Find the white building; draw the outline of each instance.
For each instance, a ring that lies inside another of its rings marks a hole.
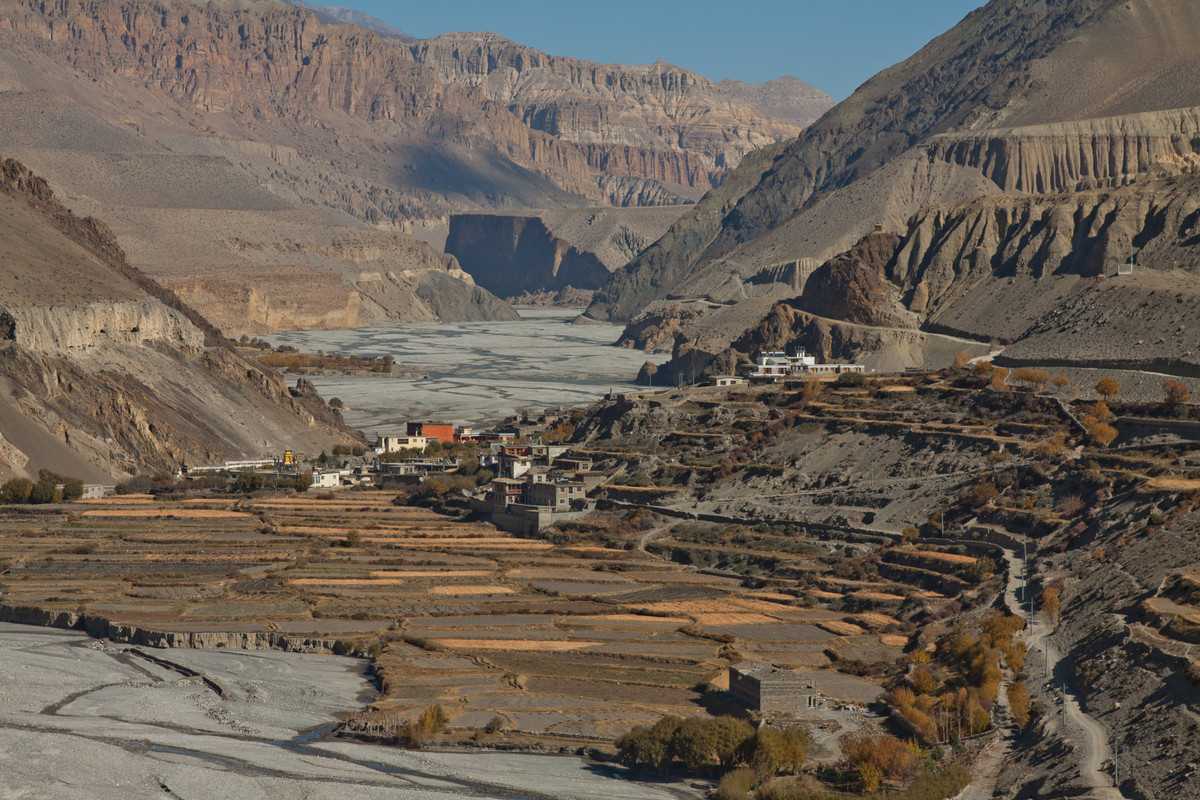
[[[385,436],[381,435],[374,447],[375,452],[379,454],[393,453],[408,449],[416,449],[423,450],[430,444],[431,438],[424,436]]]
[[[315,489],[330,488],[336,488],[341,485],[343,474],[349,474],[348,471],[334,470],[326,471],[314,470],[312,474],[312,481],[311,488]]]
[[[752,379],[760,379],[777,380],[791,376],[815,376],[836,375],[847,372],[858,373],[865,373],[865,366],[854,364],[818,364],[814,356],[807,355],[801,348],[793,356],[781,351],[764,351],[759,353],[755,363],[743,368],[743,376]]]

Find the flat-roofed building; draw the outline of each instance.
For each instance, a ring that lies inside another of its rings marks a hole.
[[[780,667],[764,662],[745,662],[731,667],[729,673],[729,689],[734,698],[752,710],[767,714],[781,714],[796,715],[825,708],[825,702],[811,680],[802,677],[794,670]]]

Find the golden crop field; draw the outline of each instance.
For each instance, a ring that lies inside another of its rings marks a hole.
[[[57,611],[84,612],[136,629],[189,635],[198,646],[220,631],[263,632],[324,643],[327,648],[371,654],[385,689],[374,708],[400,716],[439,701],[455,721],[500,715],[516,728],[540,737],[611,736],[663,713],[695,714],[695,686],[720,675],[727,666],[717,634],[744,652],[801,667],[824,667],[827,649],[873,647],[882,659],[899,657],[904,636],[864,637],[894,621],[885,613],[842,614],[803,606],[799,594],[840,602],[842,593],[744,588],[738,579],[709,574],[613,543],[565,543],[514,536],[486,524],[459,522],[422,509],[393,506],[390,492],[354,491],[331,498],[281,495],[244,499],[220,497],[167,501],[141,495],[67,504],[60,513],[34,517],[0,514],[0,557],[6,564],[2,602]],[[513,713],[520,704],[550,705],[555,715]],[[895,597],[865,585],[846,586],[860,597]],[[572,698],[605,697],[604,707]]]

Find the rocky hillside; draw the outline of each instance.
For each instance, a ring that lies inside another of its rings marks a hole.
[[[290,390],[274,372],[234,355],[217,330],[172,294],[130,267],[108,228],[92,218],[80,219],[58,202],[46,183],[16,161],[0,161],[0,260],[5,270],[0,296],[0,476],[33,475],[43,468],[102,484],[128,472],[164,469],[292,449],[313,453],[356,437],[312,390]]]
[[[603,285],[612,271],[626,264],[662,235],[680,213],[676,208],[644,208],[640,209],[565,209],[522,214],[473,214],[452,216],[445,249],[482,287],[503,297],[515,297],[524,293],[557,292],[572,289],[591,291]]]
[[[730,80],[715,84],[694,73],[663,62],[642,66],[608,65],[549,55],[490,33],[451,33],[409,45],[414,58],[432,69],[444,81],[479,87],[489,98],[503,104],[534,129],[577,144],[592,167],[617,174],[648,178],[702,192],[714,187],[748,152],[772,143],[793,138],[834,104],[829,96],[792,77],[758,86]]]
[[[794,141],[746,160],[720,187],[689,211],[669,233],[600,289],[586,315],[601,320],[631,320],[641,312],[669,314],[664,306],[686,300],[722,305],[765,294],[761,286],[785,264],[808,260],[830,264],[815,288],[776,285],[776,295],[803,312],[841,322],[1010,342],[1134,253],[1144,268],[1193,270],[1200,262],[1192,243],[1188,177],[1200,160],[1200,93],[1191,77],[1198,70],[1200,7],[1161,0],[1050,3],[1043,0],[993,0],[908,60],[879,74]],[[874,229],[899,238],[902,248],[865,271],[836,258]],[[710,359],[741,335],[736,331],[704,350]],[[694,339],[699,323],[682,338]],[[749,327],[768,324],[760,315]],[[854,294],[844,303],[833,295]]]

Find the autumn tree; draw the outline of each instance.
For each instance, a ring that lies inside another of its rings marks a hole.
[[[1000,367],[994,367],[991,373],[991,384],[992,388],[998,391],[1005,391],[1009,389],[1007,381],[1010,373],[1006,368]]]
[[[1018,382],[1025,383],[1039,390],[1050,380],[1050,376],[1045,371],[1027,368],[1018,368],[1012,374],[1013,380]]]
[[[1114,378],[1103,378],[1098,381],[1094,388],[1096,392],[1107,400],[1112,398],[1118,395],[1120,391],[1120,384]]]
[[[1023,728],[1030,722],[1030,701],[1027,688],[1025,683],[1019,681],[1008,684],[1007,695],[1012,716],[1018,727]]]
[[[1005,655],[1005,662],[1009,669],[1015,674],[1019,674],[1023,669],[1028,653],[1028,645],[1022,641],[1017,641],[1009,644],[1003,648]]]
[[[1164,398],[1164,405],[1167,411],[1173,415],[1183,406],[1189,402],[1190,398],[1190,393],[1187,387],[1182,382],[1172,379],[1168,379],[1163,382]]]
[[[1112,426],[1106,423],[1098,422],[1088,429],[1088,436],[1090,441],[1094,444],[1100,447],[1107,447],[1114,441],[1118,434],[1117,430]]]
[[[965,499],[968,505],[976,509],[982,507],[995,499],[999,494],[995,485],[990,481],[986,480],[982,480],[973,485],[971,489],[966,493]]]
[[[432,733],[440,733],[449,725],[449,718],[443,707],[437,703],[424,709],[418,719],[418,723]]]
[[[1070,384],[1070,379],[1065,373],[1058,373],[1051,379],[1052,383],[1056,388],[1061,390]]]
[[[825,383],[821,380],[817,378],[810,378],[804,384],[801,391],[801,398],[806,401],[811,401],[819,398],[824,391],[825,387]]]
[[[1041,600],[1041,607],[1043,611],[1051,616],[1057,616],[1060,610],[1059,590],[1055,587],[1048,587],[1042,591]]]
[[[1100,422],[1109,423],[1113,422],[1116,418],[1106,403],[1102,401],[1098,401],[1091,406],[1090,415],[1094,417]]]
[[[808,734],[803,728],[791,727],[782,730],[765,726],[758,729],[748,744],[747,760],[759,776],[764,778],[773,776],[780,772],[797,773],[804,765],[808,743]]]
[[[396,730],[396,738],[397,744],[414,749],[419,749],[428,741],[431,736],[444,730],[449,723],[449,719],[444,709],[439,705],[433,705],[424,709],[417,719],[409,719],[400,724]]]
[[[964,351],[960,351],[954,355],[954,366],[957,368],[964,368],[968,366],[973,358],[970,353]]]
[[[902,780],[910,777],[914,774],[921,755],[921,748],[914,742],[904,742],[889,734],[875,738],[865,734],[852,734],[841,739],[841,747],[846,767],[857,774],[859,787],[864,792],[873,792],[879,789],[884,778]]]

